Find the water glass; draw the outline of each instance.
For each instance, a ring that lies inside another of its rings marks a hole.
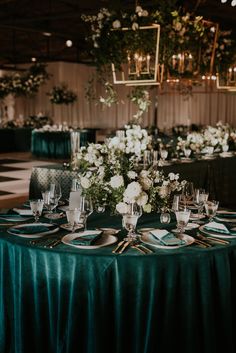
[[[87,198],[86,196],[83,196],[80,198],[79,209],[81,213],[81,217],[83,221],[84,226],[84,230],[87,230],[87,218],[92,214],[93,210],[93,206],[91,198]]]
[[[191,152],[191,149],[184,149],[184,154],[186,158],[189,158],[191,154],[192,150]]]
[[[206,212],[206,214],[209,218],[209,221],[212,221],[215,216],[218,209],[219,203],[219,201],[213,200],[212,201],[208,201],[204,203],[205,208]]]
[[[166,150],[161,150],[160,153],[161,158],[164,162],[165,161],[168,155],[168,151]]]
[[[128,205],[128,210],[123,216],[123,218],[122,223],[124,227],[128,232],[127,237],[124,239],[128,240],[132,240],[136,239],[138,235],[135,232],[136,226],[139,218],[142,214],[142,207],[140,206],[136,203],[132,203]]]
[[[56,208],[57,204],[55,197],[52,195],[51,191],[44,191],[46,192],[42,192],[42,195],[44,203],[45,206],[48,211],[49,214],[52,214],[53,213],[53,209]]]
[[[67,220],[69,224],[71,227],[71,232],[73,233],[75,231],[76,227],[76,225],[78,225],[80,221],[80,218],[81,214],[80,210],[76,209],[72,210],[67,210],[66,212]]]
[[[34,217],[35,218],[35,222],[38,222],[40,216],[41,216],[43,208],[44,202],[42,199],[39,199],[35,200],[30,200],[30,207]]]
[[[183,211],[177,211],[175,212],[177,223],[177,232],[179,235],[183,233],[184,229],[184,227],[186,227],[189,221],[190,215],[190,210],[185,210]]]
[[[204,191],[206,190],[202,189],[195,189],[194,200],[194,204],[197,208],[198,212],[198,218],[200,218],[205,203],[208,199],[209,194]]]

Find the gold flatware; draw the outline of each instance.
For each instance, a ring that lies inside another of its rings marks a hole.
[[[201,240],[205,241],[209,241],[222,244],[226,245],[230,243],[230,241],[218,238],[216,238],[208,236],[204,236],[199,233],[197,233],[197,237]]]
[[[112,252],[113,253],[117,253],[120,248],[122,247],[125,242],[125,240],[123,240],[119,242],[117,246]]]
[[[129,245],[131,245],[132,241],[133,240],[127,240],[129,241],[125,241],[125,242],[121,249],[120,250],[119,249],[117,253],[121,254],[122,253],[124,252]]]
[[[142,248],[136,245],[131,245],[131,248],[133,248],[137,250],[143,254],[145,254],[146,256],[147,252],[145,252],[145,251],[141,249]]]
[[[202,241],[195,238],[194,239],[194,243],[192,244],[196,244],[202,246],[206,248],[211,247],[211,245],[207,243]]]
[[[61,239],[55,239],[55,240],[46,245],[45,247],[53,248],[60,244],[61,243]]]

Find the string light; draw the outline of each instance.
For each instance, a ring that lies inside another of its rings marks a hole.
[[[66,43],[67,48],[68,47],[72,47],[73,43],[71,40],[67,40]]]

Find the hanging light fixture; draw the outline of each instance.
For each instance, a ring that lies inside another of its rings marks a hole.
[[[161,83],[162,73],[161,66],[158,65],[159,44],[160,38],[160,24],[152,24],[148,26],[141,26],[135,30],[130,28],[122,28],[118,30],[123,31],[124,37],[127,35],[131,44],[133,41],[137,42],[137,37],[139,43],[138,48],[132,49],[132,44],[126,52],[124,56],[127,59],[117,68],[112,62],[112,68],[113,80],[114,84],[123,84],[131,86],[140,85],[157,85]],[[142,40],[147,41],[147,37],[150,43],[149,48],[153,49],[147,52],[146,45]],[[132,36],[134,37],[132,41]]]
[[[231,2],[231,6],[234,6],[232,7],[236,6],[236,0],[232,0]],[[221,3],[227,3],[227,0],[221,0]]]
[[[226,73],[217,73],[216,78],[216,85],[217,89],[231,92],[236,91],[236,63],[235,63],[228,68]]]

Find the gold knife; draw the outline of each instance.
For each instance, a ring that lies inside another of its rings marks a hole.
[[[120,254],[124,252],[127,247],[132,243],[132,240],[127,240],[129,241],[125,241],[125,243],[121,249],[116,253],[119,253]]]
[[[117,252],[122,246],[125,242],[125,240],[123,240],[119,242],[117,246],[112,252],[113,253],[117,253]]]

